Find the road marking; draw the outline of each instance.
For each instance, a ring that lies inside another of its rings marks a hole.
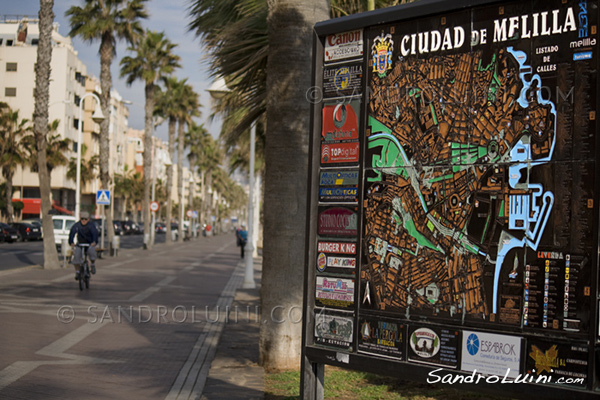
[[[169,276],[160,281],[156,285],[152,286],[137,294],[130,298],[128,301],[135,302],[140,302],[144,300],[153,294],[157,292],[177,278],[174,276]]]
[[[67,350],[81,341],[99,329],[106,325],[102,323],[94,324],[88,324],[86,323],[47,346],[36,352],[36,354],[59,358],[63,358],[63,360],[40,361],[17,361],[0,371],[0,390],[11,384],[36,369],[37,367],[45,365],[61,365],[104,364],[120,363],[123,361],[111,360],[65,353]]]

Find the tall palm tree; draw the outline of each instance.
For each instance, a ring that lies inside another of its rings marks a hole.
[[[195,173],[197,166],[198,168],[197,162],[202,150],[202,140],[204,136],[209,134],[205,127],[202,125],[198,125],[192,122],[185,136],[185,146],[189,149],[188,158],[191,173],[195,183]],[[190,186],[188,203],[192,209],[193,208],[195,192],[195,184]],[[191,236],[192,227],[190,223],[190,234]]]
[[[181,107],[181,111],[178,115],[178,160],[177,164],[178,170],[178,191],[180,199],[179,208],[179,230],[182,232],[184,220],[184,207],[182,194],[179,191],[183,192],[183,164],[185,145],[185,130],[186,124],[189,128],[192,123],[192,117],[200,115],[199,110],[199,98],[198,93],[194,92],[193,87],[184,81],[178,101]],[[179,235],[179,240],[183,241],[183,235]]]
[[[265,155],[266,165],[265,175],[264,210],[279,210],[285,205],[287,213],[266,212],[264,216],[264,229],[262,290],[270,295],[261,297],[261,310],[272,310],[279,305],[289,310],[302,304],[302,285],[282,290],[281,282],[303,282],[306,209],[308,150],[308,139],[310,107],[304,96],[311,83],[310,73],[312,60],[312,25],[329,17],[329,2],[325,0],[309,0],[299,3],[294,0],[269,1],[269,50],[267,84],[267,124]],[[298,367],[300,360],[300,352],[289,349],[301,349],[301,324],[276,324],[271,318],[261,318],[267,323],[261,324],[259,344],[263,366],[280,369]]]
[[[248,131],[252,122],[264,123],[266,127],[264,151],[266,164],[264,210],[288,209],[287,214],[265,213],[262,288],[270,296],[262,296],[261,308],[265,313],[277,306],[296,306],[302,303],[302,287],[286,288],[283,294],[280,281],[302,282],[304,243],[306,172],[308,148],[307,141],[309,106],[304,97],[310,85],[312,26],[317,22],[329,18],[329,0],[308,0],[301,2],[293,0],[195,0],[190,8],[192,21],[188,28],[200,36],[211,57],[211,65],[215,77],[224,77],[231,91],[217,106],[217,112],[225,114],[225,127],[234,137]],[[299,325],[275,324],[267,317],[268,323],[261,325],[260,341],[261,361],[264,366],[277,369],[298,367],[299,353],[289,352],[289,348],[300,349],[301,334]],[[371,7],[368,0],[355,0],[351,10],[349,6],[350,0],[330,0],[339,16]],[[398,0],[384,2],[375,1],[377,6],[398,4]],[[259,144],[262,136],[256,135]],[[291,249],[287,253],[280,249]]]
[[[183,105],[178,100],[181,96],[182,91],[186,81],[180,80],[173,76],[163,78],[165,90],[157,93],[156,109],[156,113],[168,119],[168,151],[171,162],[167,167],[167,180],[166,184],[169,192],[173,190],[173,173],[175,154],[176,133],[177,121],[179,115],[186,112]],[[166,226],[166,236],[165,240],[167,244],[171,242],[171,230],[172,208],[172,197],[167,195],[166,216],[167,223]]]
[[[203,220],[207,220],[210,213],[210,202],[208,198],[208,191],[213,185],[213,171],[218,169],[224,158],[224,154],[219,142],[214,139],[208,132],[204,132],[200,140],[200,146],[198,154],[197,164],[202,174],[202,178],[203,182],[202,187],[203,191],[202,196],[202,212],[201,212]]]
[[[67,10],[66,16],[70,17],[70,36],[78,36],[89,43],[99,40],[100,44],[99,52],[100,56],[100,83],[101,87],[100,100],[101,109],[105,116],[110,115],[110,94],[112,87],[111,65],[116,55],[116,40],[124,40],[130,44],[136,43],[142,31],[140,20],[148,17],[144,3],[148,0],[84,0],[84,7],[73,6]],[[106,189],[110,188],[109,161],[110,157],[109,136],[109,118],[105,118],[100,124],[100,176],[102,187]],[[112,210],[110,206],[106,215],[108,243],[112,243],[114,234]]]
[[[39,21],[39,40],[37,50],[37,58],[35,66],[35,82],[34,97],[33,130],[37,145],[38,155],[38,173],[40,186],[41,202],[42,226],[44,233],[44,268],[51,269],[60,268],[55,242],[53,224],[50,212],[52,206],[51,197],[51,189],[46,157],[48,144],[47,139],[49,123],[49,92],[52,52],[52,38],[54,15],[53,10],[54,0],[40,0]]]
[[[26,154],[22,145],[23,138],[31,131],[29,120],[20,118],[18,109],[14,111],[8,107],[0,107],[0,167],[2,170],[2,175],[6,181],[6,187],[5,196],[8,222],[12,222],[14,217],[14,209],[12,204],[13,180],[14,174],[17,166],[25,164]]]
[[[144,238],[150,238],[150,211],[149,207],[151,179],[152,151],[153,116],[154,117],[156,84],[162,77],[170,75],[174,69],[179,67],[179,57],[172,52],[176,46],[165,37],[164,33],[147,30],[137,46],[127,49],[136,55],[132,57],[128,56],[121,59],[121,77],[126,77],[127,84],[131,85],[136,79],[145,82],[145,119],[143,160],[144,164],[144,193],[143,207]],[[150,248],[150,241],[146,240],[146,247]]]

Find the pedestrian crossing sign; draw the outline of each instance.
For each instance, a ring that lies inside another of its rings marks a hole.
[[[96,204],[99,205],[110,205],[110,190],[98,190],[97,193],[96,200]]]

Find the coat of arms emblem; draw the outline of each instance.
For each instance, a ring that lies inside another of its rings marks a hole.
[[[391,34],[383,34],[376,37],[373,43],[372,49],[373,65],[373,72],[377,72],[380,78],[387,76],[387,71],[392,69],[392,62],[393,42]]]

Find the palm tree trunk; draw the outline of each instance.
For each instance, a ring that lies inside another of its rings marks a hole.
[[[110,93],[112,86],[112,77],[110,69],[114,56],[114,47],[110,37],[102,37],[100,48],[101,66],[100,79],[102,93],[99,94],[102,112],[105,117],[100,124],[100,141],[99,145],[100,171],[100,177],[102,189],[107,190],[111,188],[111,180],[109,168],[110,151],[109,142],[110,106]],[[112,208],[108,207],[105,215],[107,228],[107,239],[110,247],[112,243],[114,235],[114,230]],[[114,201],[114,192],[112,201]]]
[[[166,236],[165,240],[167,244],[172,243],[171,232],[172,206],[172,198],[171,193],[173,193],[173,164],[175,157],[176,119],[171,117],[170,116],[168,124],[168,150],[171,164],[167,167],[167,189],[166,232]]]
[[[196,158],[194,155],[190,155],[189,161],[190,163],[190,171],[192,179],[194,182],[190,183],[189,190],[188,205],[188,209],[192,210],[193,208],[194,192],[195,180],[194,176],[194,172],[193,172],[195,168]],[[188,229],[188,233],[190,238],[192,237],[193,228],[192,223],[192,218],[190,218],[190,224]]]
[[[6,191],[5,196],[7,212],[7,222],[9,223],[13,222],[14,216],[14,208],[12,204],[13,182],[12,182],[14,175],[14,171],[12,170],[13,166],[6,166],[3,170],[3,175],[6,181],[6,185],[5,189]]]
[[[144,227],[144,239],[148,250],[151,246],[151,243],[149,239],[151,227],[150,197],[152,164],[152,152],[153,142],[152,144],[154,100],[155,87],[153,83],[145,85],[145,96],[146,100],[145,105],[145,121],[144,140],[143,167],[144,175],[143,179],[144,185],[144,191],[142,207],[142,211]]]
[[[36,81],[34,93],[35,103],[33,116],[34,120],[34,131],[38,152],[38,173],[40,184],[42,223],[44,233],[44,269],[50,269],[60,268],[55,242],[52,218],[49,212],[51,208],[51,194],[50,175],[48,171],[46,159],[48,125],[49,119],[49,92],[52,52],[51,36],[54,17],[53,8],[54,0],[40,0],[39,23],[39,41],[37,51],[37,61],[35,65]]]
[[[267,126],[265,154],[266,158],[264,214],[264,235],[262,285],[261,291],[270,295],[261,297],[261,308],[262,312],[259,343],[261,364],[268,369],[299,369],[302,331],[301,325],[288,320],[284,324],[272,318],[271,312],[282,307],[286,316],[294,310],[302,308],[305,243],[308,142],[310,104],[305,99],[305,94],[311,83],[311,53],[313,37],[313,24],[329,18],[329,1],[325,0],[270,0],[269,5],[269,54],[267,68]]]
[[[184,211],[183,196],[183,161],[185,144],[184,139],[185,122],[183,119],[179,119],[178,124],[178,160],[177,164],[178,168],[178,189],[177,189],[179,204],[179,213],[178,217],[179,221],[179,226],[178,230],[179,234],[179,241],[183,241],[183,224],[184,220],[183,215]]]

